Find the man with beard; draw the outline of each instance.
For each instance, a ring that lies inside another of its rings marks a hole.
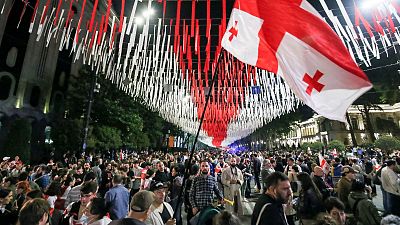
[[[232,157],[230,160],[230,167],[227,167],[222,173],[222,183],[224,186],[224,197],[232,201],[233,201],[233,205],[227,204],[225,209],[236,214],[237,215],[242,215],[243,211],[241,201],[242,203],[240,188],[244,181],[243,179],[243,175],[240,169],[238,168],[237,167],[236,162],[236,158]]]
[[[221,192],[219,189],[214,177],[210,175],[210,167],[208,162],[204,160],[200,164],[200,168],[201,174],[194,178],[191,189],[189,197],[190,204],[193,206],[192,211],[194,216],[200,211],[205,208],[212,205],[214,198],[214,194],[217,195],[219,201],[223,203],[223,197]]]
[[[268,176],[266,183],[266,189],[267,191],[260,196],[254,208],[252,216],[251,225],[288,225],[284,211],[283,204],[287,204],[292,194],[290,183],[288,177],[284,174],[280,172],[275,172]]]

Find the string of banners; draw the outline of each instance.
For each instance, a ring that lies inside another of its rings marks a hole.
[[[98,0],[0,0],[1,20],[5,19],[16,2],[23,2],[18,27],[25,17],[30,17],[28,33],[38,41],[44,42],[48,46],[57,46],[59,51],[68,50],[73,57],[73,62],[78,62],[88,65],[97,73],[102,74],[124,92],[143,103],[150,109],[158,112],[164,119],[177,125],[186,132],[195,134],[200,123],[199,119],[204,109],[207,94],[211,91],[211,97],[207,108],[199,139],[210,146],[226,146],[233,142],[250,134],[270,121],[294,110],[302,103],[282,77],[239,61],[221,47],[221,41],[227,29],[226,0],[221,0],[222,7],[221,18],[215,19],[211,18],[211,0],[205,0],[207,15],[205,21],[206,29],[201,29],[204,19],[196,17],[196,8],[200,2],[195,0],[190,1],[193,16],[189,19],[181,19],[182,0],[169,1],[165,0],[154,1],[150,0],[144,2],[135,0],[129,15],[125,15],[125,0],[121,0],[122,9],[120,16],[113,13],[111,0],[104,0],[107,4],[101,8]],[[373,65],[370,60],[384,58],[397,51],[394,45],[400,44],[399,17],[400,7],[396,0],[384,0],[368,11],[361,9],[360,1],[356,1],[351,7],[345,6],[341,0],[335,0],[328,5],[324,0],[320,0],[321,14],[347,48],[353,60],[368,67]],[[163,12],[156,19],[145,16],[143,24],[139,23],[138,9],[146,8],[150,11],[155,4],[161,5]],[[168,20],[164,19],[165,11],[169,4],[176,6],[176,18]],[[218,31],[218,43],[213,43],[211,30]],[[214,87],[210,90],[212,76],[214,71],[218,71]],[[235,30],[230,30],[233,36]]]

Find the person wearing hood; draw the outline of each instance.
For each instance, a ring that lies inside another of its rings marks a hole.
[[[357,225],[379,225],[381,220],[381,216],[379,215],[378,210],[370,198],[372,189],[370,187],[366,187],[364,180],[362,176],[361,176],[352,181],[352,186],[351,191],[348,198],[349,205],[352,210],[354,217],[355,221],[357,221]]]

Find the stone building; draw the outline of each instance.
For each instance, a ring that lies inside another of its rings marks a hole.
[[[50,39],[49,47],[46,47],[46,35],[37,40],[38,21],[47,1],[40,1],[38,8],[36,22],[32,33],[28,32],[36,1],[30,1],[23,14],[24,1],[2,1],[1,6],[5,8],[0,15],[0,150],[2,149],[10,126],[16,118],[28,118],[32,125],[31,149],[33,153],[40,150],[45,140],[45,130],[51,123],[51,115],[55,113],[64,113],[63,107],[69,79],[73,76],[77,76],[82,64],[79,60],[73,64],[73,54],[68,50],[59,51],[59,43],[57,38]],[[82,1],[78,1],[71,7],[75,13],[72,21],[76,23],[79,19]],[[104,1],[99,1],[96,20],[100,20],[107,8]],[[85,12],[92,12],[94,0],[88,0],[85,7]],[[84,13],[83,25],[91,18],[91,13]],[[69,1],[61,1],[63,4],[61,8],[67,11],[69,7]],[[50,1],[50,8],[55,9],[59,1]],[[48,28],[43,32],[49,32]]]
[[[277,140],[280,145],[289,146],[298,145],[305,142],[315,142],[320,141],[326,145],[333,140],[337,140],[341,141],[346,145],[353,145],[349,125],[344,123],[327,119],[319,115],[315,115],[306,121],[298,122],[293,126],[293,130],[288,134]],[[393,105],[381,104],[376,108],[372,108],[369,112],[374,135],[376,139],[381,135],[399,135],[400,117],[400,102]],[[357,144],[370,143],[371,141],[366,128],[366,120],[364,115],[362,106],[352,105],[348,110],[348,114],[351,125],[353,129]]]

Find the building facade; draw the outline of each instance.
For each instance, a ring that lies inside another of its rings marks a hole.
[[[372,142],[367,129],[366,120],[363,105],[352,105],[348,110],[348,118],[351,123],[345,123],[337,121],[333,121],[325,118],[319,115],[315,115],[311,118],[305,121],[299,122],[292,126],[292,131],[288,134],[278,139],[277,142],[282,146],[299,146],[303,143],[308,142],[321,142],[327,145],[330,141],[335,140],[341,141],[346,145],[354,145],[351,136],[350,125],[352,128],[357,144],[370,143]],[[372,127],[372,132],[377,139],[381,135],[399,136],[400,117],[400,102],[393,105],[383,104],[373,108],[369,109],[369,114]]]
[[[44,26],[42,35],[39,39],[37,33],[40,17],[48,1],[40,1],[37,8],[36,21],[33,28],[33,32],[29,33],[31,20],[37,0],[28,1],[28,7],[24,5],[26,1],[5,1],[1,4],[2,10],[0,16],[0,152],[4,146],[10,126],[17,118],[27,118],[32,126],[31,148],[33,153],[40,150],[44,144],[46,127],[51,126],[51,115],[55,113],[64,113],[63,105],[66,93],[69,87],[67,82],[73,77],[77,77],[82,64],[81,59],[73,63],[74,54],[71,54],[70,47],[61,51],[59,49],[61,35],[47,40],[47,35],[50,30],[49,26]],[[62,2],[61,10],[65,10],[64,18],[69,8],[70,1],[50,1],[48,16],[48,21],[53,21],[57,2]],[[73,15],[71,23],[78,23],[82,1],[75,1],[72,6]],[[104,2],[100,0],[97,10],[97,21],[101,21],[101,14],[108,10]],[[93,1],[89,0],[86,5],[85,11],[92,12],[93,8]],[[84,13],[83,25],[92,18],[90,13]]]

